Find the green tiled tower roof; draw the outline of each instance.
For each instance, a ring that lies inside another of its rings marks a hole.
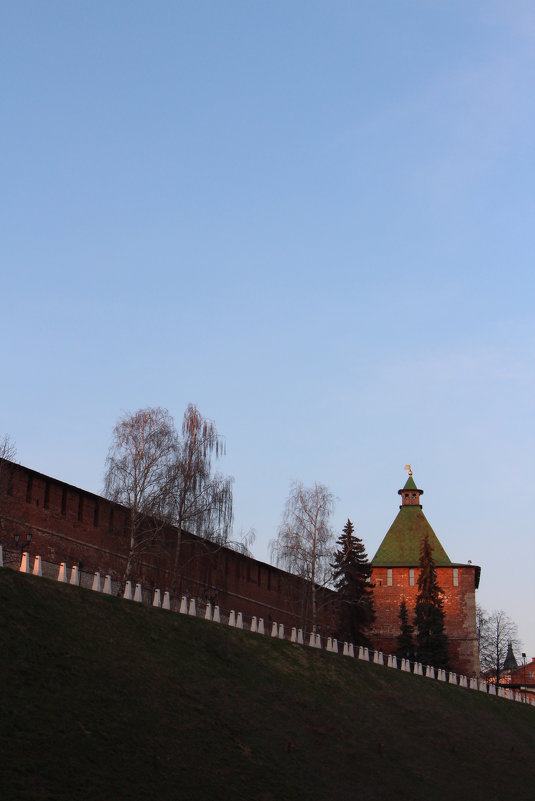
[[[418,489],[410,473],[406,484],[399,492],[402,498],[402,503],[398,514],[384,538],[377,552],[371,561],[374,567],[418,566],[419,562],[421,545],[427,534],[436,566],[452,565],[451,561],[426,518],[419,503],[420,496],[424,490]]]

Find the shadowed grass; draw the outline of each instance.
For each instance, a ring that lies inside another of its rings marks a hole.
[[[219,799],[271,801],[282,799],[486,799],[532,799],[535,791],[535,708],[380,667],[124,601],[6,570],[0,570],[1,635],[0,688],[1,800],[12,799],[191,799]]]

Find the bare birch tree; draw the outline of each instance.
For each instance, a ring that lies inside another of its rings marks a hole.
[[[322,484],[314,483],[313,487],[305,488],[301,482],[295,482],[292,486],[286,503],[276,539],[270,543],[271,558],[277,565],[299,576],[305,581],[311,597],[312,617],[314,632],[317,625],[317,585],[324,586],[331,576],[331,563],[334,551],[334,535],[329,521],[334,508],[334,495]]]
[[[182,438],[177,445],[172,471],[172,478],[168,502],[168,516],[177,528],[177,536],[174,562],[176,571],[179,561],[182,534],[184,530],[222,545],[228,544],[233,520],[233,500],[232,489],[233,479],[217,473],[212,474],[212,458],[219,459],[225,452],[224,441],[218,433],[214,422],[203,417],[195,405],[189,404],[185,412],[182,427]]]
[[[113,429],[113,438],[106,462],[104,495],[111,500],[127,506],[129,510],[129,549],[125,577],[129,578],[135,558],[155,540],[164,520],[170,483],[171,470],[177,450],[177,442],[173,419],[165,409],[149,407],[124,415]]]
[[[14,461],[17,452],[16,445],[8,434],[3,434],[5,435],[0,435],[0,460]]]
[[[0,435],[0,517],[2,510],[2,502],[3,484],[5,479],[5,475],[10,468],[9,462],[13,462],[15,459],[17,451],[15,444],[8,434]]]
[[[509,644],[519,652],[521,645],[518,634],[517,624],[502,610],[496,610],[489,614],[478,605],[476,614],[477,618],[478,637],[481,671],[490,672],[496,677],[497,685],[503,672]]]

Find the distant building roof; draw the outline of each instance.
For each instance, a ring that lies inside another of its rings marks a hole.
[[[507,654],[502,668],[506,671],[512,671],[518,669],[518,664],[513,651],[512,644],[509,640]]]

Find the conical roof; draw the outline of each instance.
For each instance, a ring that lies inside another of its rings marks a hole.
[[[418,489],[415,482],[410,474],[403,488],[403,490],[417,490]],[[402,490],[399,491],[401,494]],[[424,492],[420,490],[420,492],[422,492],[423,493]]]
[[[507,671],[512,671],[518,669],[518,664],[514,654],[511,641],[509,641],[508,646],[507,654],[503,665],[503,669]]]
[[[407,490],[413,490],[417,495],[416,502],[411,499],[403,502],[398,514],[385,536],[379,548],[372,560],[373,567],[382,566],[388,567],[405,566],[419,566],[421,545],[427,534],[435,565],[440,566],[452,565],[451,561],[424,514],[421,505],[417,502],[423,491],[418,489],[413,479],[410,475],[404,487],[399,493],[403,493]]]

